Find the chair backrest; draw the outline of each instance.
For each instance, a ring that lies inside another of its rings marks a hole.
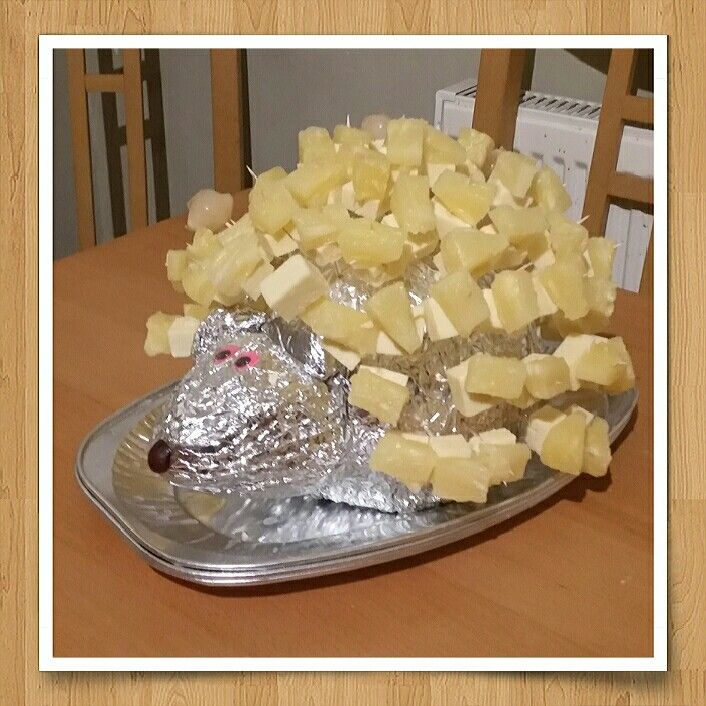
[[[129,193],[130,220],[133,229],[147,226],[147,199],[141,62],[139,49],[122,50],[123,60],[123,73],[90,74],[86,73],[85,49],[72,49],[67,51],[69,100],[71,121],[78,237],[80,250],[94,246],[96,242],[88,112],[88,93],[97,92],[122,93],[124,97]]]
[[[250,161],[250,144],[246,54],[245,50],[214,49],[210,51],[211,65],[214,178],[214,187],[219,191],[234,194],[250,185],[250,177],[246,166]]]

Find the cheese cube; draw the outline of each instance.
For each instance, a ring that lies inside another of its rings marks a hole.
[[[447,369],[446,372],[449,386],[455,406],[459,413],[467,417],[473,417],[497,405],[497,401],[478,395],[469,394],[466,390],[465,384],[468,374],[469,360],[465,360],[458,365]]]
[[[181,281],[188,264],[187,250],[167,250],[165,265],[167,270],[167,277],[170,282]]]
[[[568,416],[561,411],[549,405],[545,405],[531,415],[525,431],[525,441],[530,448],[538,454],[540,454],[545,440],[550,430]]]
[[[355,370],[359,363],[360,363],[361,357],[358,353],[332,341],[324,340],[322,346],[325,350],[349,370]]]
[[[190,357],[194,337],[199,327],[200,321],[196,318],[186,316],[177,316],[168,328],[167,333],[170,354],[174,357]]]
[[[533,397],[540,399],[550,399],[569,390],[571,384],[569,367],[564,359],[553,355],[537,354],[526,355],[522,361],[527,372],[527,377],[525,383],[526,388]]]
[[[433,163],[426,163],[426,173],[428,177],[430,186],[432,188],[441,174],[445,171],[456,171],[456,167],[454,164],[444,163],[437,164]]]
[[[436,229],[441,240],[451,231],[457,228],[467,228],[468,224],[465,221],[451,213],[437,198],[433,198],[432,201],[434,216],[436,225]]]
[[[261,293],[269,307],[286,321],[290,321],[302,312],[311,304],[319,298],[328,294],[329,288],[328,283],[316,266],[309,262],[302,255],[298,254],[289,258],[270,274],[261,283]]]
[[[428,443],[421,443],[405,438],[401,434],[394,432],[388,432],[381,438],[371,456],[369,464],[371,469],[392,476],[406,485],[411,489],[416,491],[428,484],[436,461],[436,455]]]
[[[271,258],[282,257],[298,249],[297,243],[285,230],[280,230],[277,234],[273,235],[268,233],[259,233],[262,246],[265,251]]]
[[[329,243],[316,249],[314,257],[314,260],[317,266],[324,267],[333,263],[340,259],[343,256],[337,243]]]
[[[460,434],[453,434],[451,435],[433,436],[429,437],[429,443],[439,459],[454,458],[471,458],[471,450],[465,438]]]
[[[468,443],[473,452],[479,451],[481,444],[507,445],[516,443],[516,437],[512,432],[505,428],[496,428],[479,433],[471,438]]]
[[[484,288],[482,291],[483,295],[489,310],[489,323],[491,328],[498,329],[502,329],[503,325],[499,317],[493,294],[492,289],[488,288]]]
[[[559,309],[547,292],[536,273],[532,273],[532,284],[536,293],[539,316],[550,316],[557,313]]]
[[[352,376],[348,400],[350,404],[364,409],[381,421],[392,425],[396,425],[403,408],[410,398],[410,393],[406,386],[407,376],[382,369],[361,366],[356,374]]]
[[[569,334],[562,342],[556,350],[553,355],[564,359],[569,367],[571,388],[574,392],[580,388],[580,382],[577,376],[577,364],[581,357],[596,343],[605,341],[606,339],[599,336],[587,334]]]
[[[522,395],[527,373],[521,361],[513,358],[501,357],[483,353],[477,353],[468,358],[468,367],[465,387],[466,391],[472,394],[480,394],[510,400],[518,398]]]
[[[459,335],[458,331],[445,313],[442,307],[433,297],[429,297],[424,302],[424,308],[427,331],[431,340],[436,341],[447,339]]]
[[[151,357],[162,354],[170,354],[170,349],[168,333],[170,327],[177,317],[173,315],[169,315],[160,311],[151,315],[146,322],[147,335],[144,344],[144,350],[147,355]]]
[[[386,355],[399,356],[404,355],[404,351],[383,331],[378,331],[378,336],[376,340],[376,353],[382,355]]]

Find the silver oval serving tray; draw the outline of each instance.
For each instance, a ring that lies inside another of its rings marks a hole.
[[[492,488],[486,505],[450,503],[421,512],[396,515],[303,497],[274,500],[223,498],[174,489],[167,481],[148,470],[146,456],[155,411],[168,397],[175,382],[139,399],[102,422],[84,441],[77,456],[76,473],[80,486],[135,549],[155,568],[181,579],[202,584],[232,586],[263,584],[347,571],[424,552],[476,534],[538,504],[572,481],[573,477],[546,469],[534,455],[521,481]],[[636,390],[593,402],[610,425],[612,442],[626,426],[638,401]]]

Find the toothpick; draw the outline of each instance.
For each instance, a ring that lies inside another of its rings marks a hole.
[[[246,169],[253,179],[254,182],[256,182],[258,178],[258,177],[254,172],[249,165],[246,165]]]
[[[346,124],[348,128],[349,126],[350,128],[350,114],[347,114]]]

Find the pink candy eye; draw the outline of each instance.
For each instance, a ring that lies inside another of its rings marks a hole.
[[[239,346],[231,345],[227,345],[217,351],[214,356],[214,360],[217,364],[225,362],[231,360],[240,350]]]
[[[255,367],[260,360],[260,356],[256,352],[248,351],[241,351],[237,356],[233,362],[235,369],[242,371]]]

